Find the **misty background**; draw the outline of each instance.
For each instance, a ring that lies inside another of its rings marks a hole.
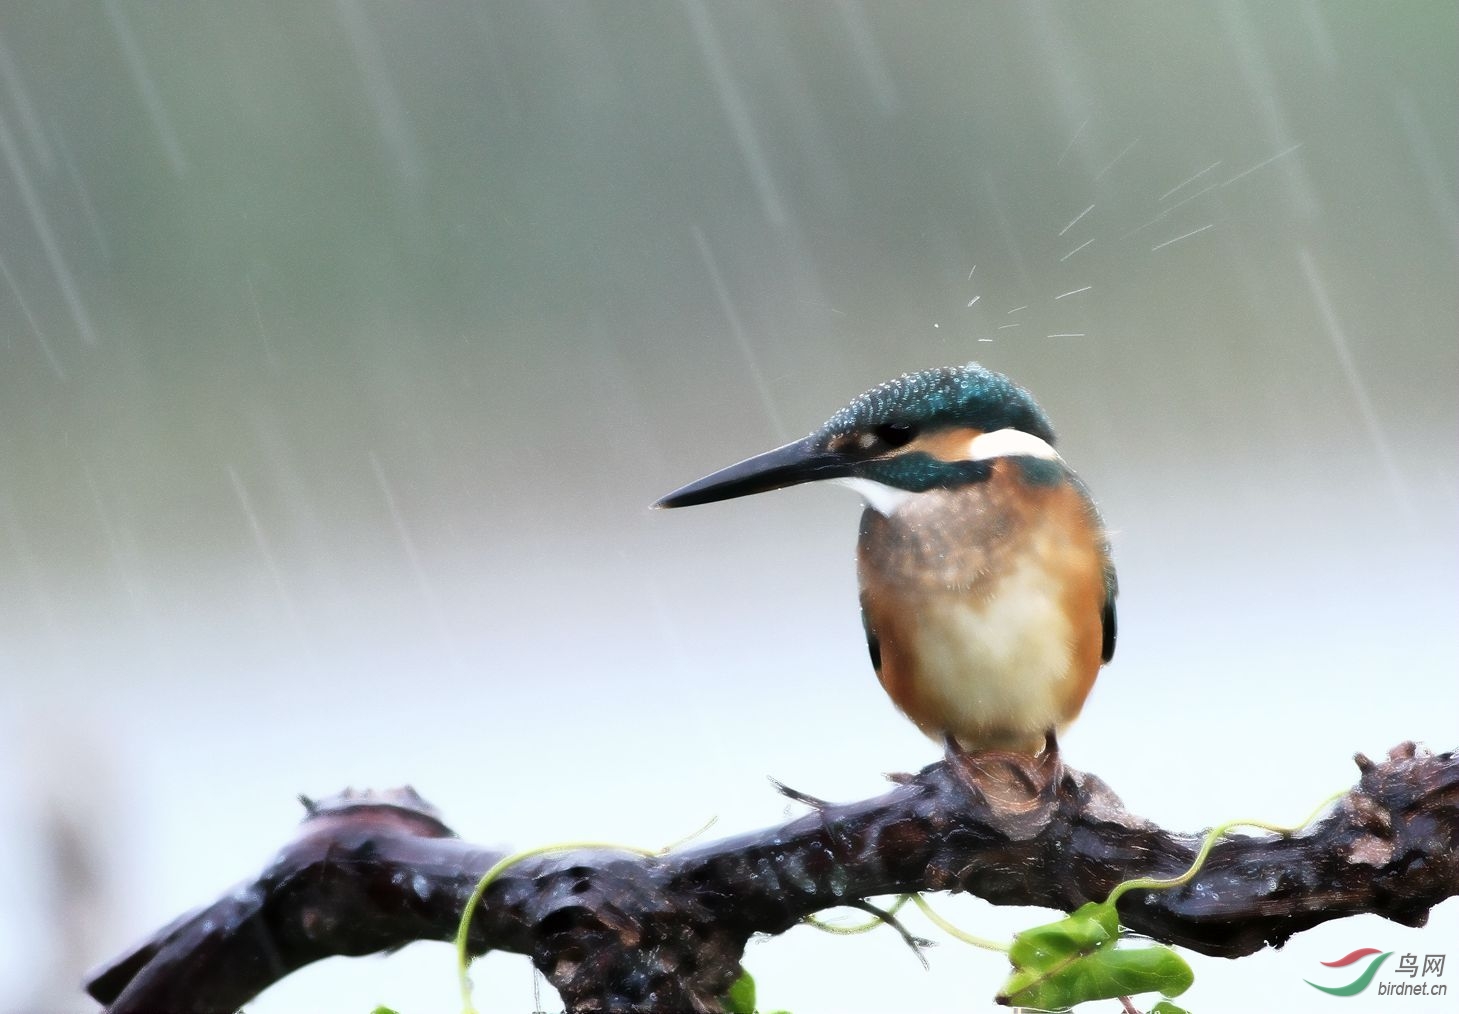
[[[1068,763],[1103,776],[1137,813],[1191,831],[1238,816],[1293,822],[1355,778],[1354,750],[1377,755],[1405,738],[1455,746],[1459,586],[1458,26],[1449,4],[1336,2],[1170,4],[571,3],[103,3],[0,6],[0,995],[8,1011],[87,1011],[81,972],[260,869],[302,816],[295,794],[413,783],[466,839],[512,847],[591,837],[656,848],[718,816],[717,835],[779,822],[788,810],[765,776],[824,797],[858,799],[939,755],[882,696],[867,661],[855,602],[855,497],[814,487],[664,515],[646,506],[682,482],[806,432],[863,389],[905,371],[978,359],[1034,391],[1112,526],[1122,589],[1120,650],[1063,745]],[[983,1009],[1005,975],[1004,959],[945,941],[923,970],[891,931],[844,939],[801,928],[747,950],[763,1004],[806,1012]],[[1435,953],[1459,938],[1452,901],[1419,931],[1368,918],[1327,925],[1238,964],[1196,957],[1192,1009],[1310,1009],[1317,962],[1362,946]],[[250,1012],[455,1009],[452,952],[422,943],[394,956],[316,964],[264,994]],[[526,958],[491,954],[474,967],[482,1009],[530,1010],[534,981]],[[1048,917],[956,897],[937,907],[975,933],[1000,936]]]

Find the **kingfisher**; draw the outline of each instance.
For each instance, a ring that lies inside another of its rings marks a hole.
[[[658,509],[699,505],[811,482],[828,481],[854,489],[864,500],[857,554],[862,619],[872,666],[891,700],[917,727],[955,753],[998,751],[1026,754],[1057,750],[1056,736],[1076,718],[1116,643],[1116,579],[1105,526],[1086,486],[1057,453],[1052,424],[1029,393],[1003,375],[971,363],[906,374],[861,394],[805,438],[754,456],[679,488],[654,504]]]

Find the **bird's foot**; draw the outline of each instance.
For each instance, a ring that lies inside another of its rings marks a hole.
[[[949,734],[944,739],[946,762],[959,781],[972,792],[974,798],[986,804],[991,823],[1015,840],[1036,836],[1051,813],[1064,770],[1054,732],[1050,730],[1046,735],[1042,751],[1034,752],[999,749],[970,751]]]
[[[1037,750],[1027,750],[996,748],[970,750],[948,732],[943,738],[946,762],[971,781],[989,777],[1004,777],[1004,773],[1015,777],[1031,792],[1040,791],[1051,783],[1058,781],[1063,772],[1063,764],[1055,732],[1051,728],[1045,734],[1042,746]]]
[[[1051,728],[1046,731],[1042,751],[1036,756],[1038,777],[1046,784],[1057,785],[1062,779],[1064,772],[1062,757],[1055,730]]]

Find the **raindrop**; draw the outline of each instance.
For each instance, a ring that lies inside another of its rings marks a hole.
[[[861,0],[837,0],[836,6],[846,29],[860,68],[877,103],[882,112],[889,115],[897,111],[899,100],[884,59],[867,22]]]
[[[1083,250],[1094,242],[1094,237],[1087,240],[1060,258],[1061,263],[1068,260],[1076,254]]]
[[[1226,0],[1218,6],[1228,35],[1232,41],[1238,57],[1237,62],[1252,105],[1265,122],[1268,136],[1274,146],[1287,144],[1291,136],[1279,98],[1281,92],[1271,71],[1270,62],[1262,47],[1246,6],[1239,0]],[[1309,179],[1299,164],[1288,165],[1287,177],[1293,202],[1304,217],[1314,216],[1320,209]]]
[[[97,211],[89,190],[85,184],[75,160],[63,135],[57,132],[56,137],[56,144],[61,154],[61,160],[65,173],[75,192],[102,259],[109,262],[111,258],[111,252]]]
[[[1074,134],[1056,161],[1056,166],[1061,165],[1078,140],[1090,123],[1090,118],[1086,117]]]
[[[265,326],[259,304],[253,279],[250,274],[245,279],[250,305],[255,325],[255,330],[263,350],[266,366],[271,373],[278,374],[280,370],[280,363]]]
[[[1140,138],[1138,137],[1133,140],[1123,149],[1093,177],[1093,181],[1097,182],[1101,179],[1138,144]]]
[[[15,299],[18,306],[29,325],[39,347],[48,364],[58,380],[65,381],[68,377],[23,295],[16,280],[3,256],[0,254],[0,274]]]
[[[384,142],[401,176],[407,180],[416,180],[423,174],[423,166],[418,154],[418,146],[410,129],[404,107],[388,75],[383,51],[364,11],[356,0],[337,0],[336,7],[365,87],[366,94],[374,110]]]
[[[1151,248],[1151,253],[1173,244],[1201,233],[1213,227],[1215,223],[1209,223],[1198,228],[1160,243]]]
[[[1096,206],[1092,203],[1073,218],[1057,235],[1061,237],[1067,233],[1072,228]]]
[[[808,894],[813,892],[816,887],[816,880],[811,874],[804,859],[796,853],[790,851],[779,860],[781,869],[790,883],[801,891]]]
[[[1421,173],[1433,204],[1446,223],[1451,236],[1459,232],[1459,212],[1451,184],[1447,182],[1443,161],[1437,155],[1429,132],[1423,124],[1412,95],[1407,90],[1398,90],[1394,99],[1399,121]]]
[[[1387,475],[1395,500],[1407,516],[1413,517],[1413,507],[1407,486],[1397,466],[1396,459],[1363,379],[1353,360],[1345,332],[1329,297],[1326,285],[1310,251],[1304,246],[1299,251],[1302,268],[1337,359],[1379,459]]]
[[[841,863],[837,862],[830,867],[828,875],[828,885],[832,894],[837,897],[844,896],[849,886],[849,873]]]
[[[127,68],[139,93],[147,113],[157,133],[172,172],[179,177],[187,173],[189,165],[178,138],[170,122],[160,95],[148,70],[139,45],[123,13],[114,0],[104,0],[104,7],[118,40]]]
[[[0,37],[0,79],[14,102],[22,130],[42,169],[48,171],[53,167],[55,158],[43,132],[23,80],[8,48]]]
[[[435,627],[439,640],[449,656],[455,658],[454,645],[439,600],[422,564],[420,554],[400,509],[392,486],[389,481],[377,455],[373,450],[369,454],[370,463],[419,592]]]
[[[1162,202],[1183,188],[1221,165],[1223,163],[1219,160],[1199,171],[1173,187],[1160,197],[1157,201]]]
[[[751,119],[747,104],[729,68],[703,0],[682,0],[721,107],[729,123],[768,220],[776,226],[785,225],[788,217],[777,185],[770,170],[768,160]]]
[[[772,398],[771,392],[747,336],[736,308],[709,244],[701,229],[695,224],[691,228],[696,247],[708,273],[717,298],[755,386],[764,411],[777,436],[782,439],[786,437],[787,431]]]
[[[246,518],[252,538],[269,574],[277,596],[298,635],[304,640],[304,629],[295,604],[286,584],[274,553],[247,489],[236,468],[230,464],[224,468],[235,496]]]
[[[1271,164],[1279,159],[1296,151],[1302,147],[1303,142],[1297,142],[1273,155],[1242,171],[1222,182],[1220,186],[1225,187]]]
[[[79,333],[86,345],[96,345],[97,336],[80,295],[79,289],[62,253],[39,198],[34,189],[6,119],[0,113],[0,152],[14,177],[29,217]]]

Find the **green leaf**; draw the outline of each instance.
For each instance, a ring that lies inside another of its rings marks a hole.
[[[1015,967],[1025,965],[1040,969],[1082,953],[1088,953],[1117,940],[1119,930],[1118,917],[1113,906],[1097,903],[1088,903],[1059,921],[1025,930],[1016,935],[1008,954]]]
[[[1174,1004],[1167,1000],[1162,1000],[1149,1010],[1148,1014],[1190,1014],[1187,1010]]]
[[[1114,943],[1118,937],[1118,919],[1113,907],[1089,902],[1061,920],[1017,933],[1008,952],[1014,970],[999,995],[1000,1002],[1012,1002],[1012,997],[1021,997],[1052,977],[1058,976],[1082,956]]]
[[[742,970],[740,976],[721,999],[727,1014],[755,1014],[756,1004],[756,990],[754,978],[746,971]]]
[[[1119,948],[1119,920],[1112,904],[1089,903],[1062,920],[1018,933],[1008,954],[1014,970],[997,997],[1002,1004],[1046,1010],[1064,1010],[1082,1002],[1153,992],[1175,997],[1189,988],[1194,977],[1187,963],[1170,948],[1159,945],[1135,948]]]
[[[370,1014],[397,1014],[399,1013],[390,1008],[383,1005],[379,1005]]]

